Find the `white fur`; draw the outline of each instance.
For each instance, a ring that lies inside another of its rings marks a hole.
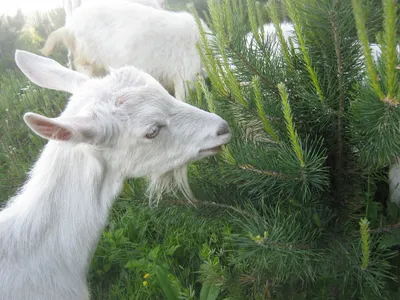
[[[186,86],[185,81],[194,81],[197,74],[203,74],[201,60],[195,44],[201,40],[197,25],[193,16],[186,12],[176,12],[160,10],[134,3],[123,1],[117,1],[112,3],[102,2],[89,2],[82,5],[76,10],[65,26],[57,30],[50,35],[42,51],[43,55],[49,55],[58,42],[62,42],[72,52],[74,69],[90,76],[102,76],[112,68],[132,65],[148,73],[154,77],[167,89],[174,92],[177,99],[184,100],[186,96]],[[207,27],[203,22],[203,26],[207,32]]]
[[[63,1],[63,5],[66,15],[66,23],[71,18],[75,11],[82,3],[90,1],[97,1],[95,0],[65,0]],[[127,1],[131,1],[131,2],[140,4],[152,7],[156,9],[164,9],[165,7],[165,1],[163,0],[125,0]],[[72,60],[73,60],[71,51],[68,48],[68,62],[67,64],[69,68],[72,68]],[[116,0],[114,0],[115,3]]]
[[[60,89],[61,78],[71,79],[74,73],[77,79],[64,81],[63,91],[74,91],[64,112],[58,118],[48,118],[32,113],[25,114],[24,120],[33,131],[49,140],[30,173],[27,182],[0,213],[0,300],[74,300],[89,299],[89,292],[86,282],[86,274],[100,234],[107,221],[109,211],[122,186],[124,179],[145,176],[151,178],[153,187],[169,185],[169,178],[174,174],[182,181],[177,185],[187,185],[185,168],[188,163],[215,154],[215,150],[202,150],[225,144],[230,140],[229,126],[219,116],[201,110],[174,98],[151,76],[133,67],[126,67],[113,71],[103,78],[82,80],[82,75],[59,65],[57,70],[55,61],[23,51],[16,51],[16,62],[20,69],[37,84],[52,89]],[[158,135],[153,138],[145,137],[156,129],[160,129]]]

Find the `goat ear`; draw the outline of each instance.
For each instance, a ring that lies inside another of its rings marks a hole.
[[[68,92],[72,94],[89,78],[87,76],[62,66],[54,60],[25,51],[21,50],[16,50],[15,55],[15,60],[17,65],[24,74],[34,83],[39,86],[46,88]]]
[[[48,140],[67,141],[78,143],[83,142],[89,143],[93,142],[96,135],[93,125],[91,128],[91,121],[89,118],[81,117],[70,117],[48,118],[35,113],[29,112],[24,115],[24,121],[36,134]]]

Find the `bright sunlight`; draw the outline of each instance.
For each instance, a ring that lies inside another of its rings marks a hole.
[[[4,0],[0,2],[0,15],[4,14],[9,15],[14,15],[20,8],[24,14],[29,14],[38,11],[48,10],[54,8],[62,6],[63,0],[14,0],[10,1]]]

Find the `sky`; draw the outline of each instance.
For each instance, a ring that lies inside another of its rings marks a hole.
[[[46,10],[62,6],[63,0],[0,0],[0,15],[4,14],[9,15],[14,15],[19,7],[24,14],[29,14],[35,11],[39,11]]]

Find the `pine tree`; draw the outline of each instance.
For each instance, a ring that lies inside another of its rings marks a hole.
[[[90,277],[95,299],[175,299],[180,292],[182,299],[400,299],[399,281],[400,208],[388,200],[387,173],[395,158],[400,155],[399,130],[399,59],[395,48],[398,43],[398,3],[394,0],[274,0],[259,2],[252,0],[208,0],[206,12],[193,13],[206,19],[212,31],[211,36],[202,31],[202,41],[198,46],[209,77],[192,83],[194,87],[188,101],[195,105],[218,114],[230,122],[233,138],[220,155],[200,161],[190,167],[190,180],[196,199],[192,204],[173,198],[164,198],[159,207],[150,209],[146,202],[144,181],[134,180],[127,183],[108,226],[102,237],[91,267]],[[12,76],[6,80],[1,77],[3,93],[0,109],[8,118],[21,115],[26,105],[59,113],[58,105],[64,104],[65,95],[42,90],[38,87],[25,89],[24,97],[17,95],[21,84]],[[50,14],[48,19],[37,17],[36,32],[43,39],[54,29],[64,23],[59,11]],[[289,19],[297,32],[293,42],[287,42],[282,36],[280,23]],[[371,57],[368,43],[379,42],[384,52],[376,64]],[[263,31],[263,24],[272,21],[278,34],[277,42]],[[24,127],[18,134],[24,140],[28,140],[28,130]],[[66,57],[65,51],[55,54],[61,63]],[[278,44],[282,55],[271,54]],[[31,154],[23,157],[28,161],[35,157]],[[37,151],[43,142],[37,138]],[[24,124],[14,117],[21,128]]]
[[[206,81],[200,79],[193,83],[195,90],[190,97],[192,103],[221,115],[230,122],[234,138],[219,156],[191,167],[191,181],[200,206],[211,213],[220,210],[228,212],[234,229],[225,237],[229,252],[224,263],[223,290],[230,299],[397,299],[396,246],[399,242],[399,208],[387,199],[387,170],[394,157],[399,154],[399,79],[396,30],[398,3],[392,0],[383,0],[383,11],[372,1],[314,0],[283,0],[282,5],[296,31],[295,43],[286,43],[281,34],[282,11],[273,0],[265,6],[257,2],[236,0],[209,1],[208,6],[211,37],[203,32],[199,49],[209,77]],[[272,56],[273,42],[262,29],[265,22],[264,11],[274,24],[279,38],[282,55]],[[371,37],[382,45],[383,53],[377,64],[372,61],[368,44]],[[246,35],[250,30],[253,35],[249,47]]]

